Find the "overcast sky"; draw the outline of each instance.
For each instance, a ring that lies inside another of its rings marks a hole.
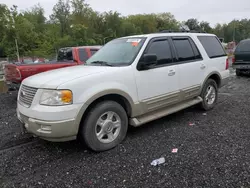
[[[111,10],[120,12],[123,15],[143,13],[171,12],[177,20],[181,21],[186,20],[190,18],[196,18],[201,21],[202,20],[209,21],[213,27],[217,23],[225,23],[229,22],[234,19],[239,19],[246,18],[250,19],[250,0],[209,0],[205,2],[204,0],[86,0],[86,2],[90,4],[92,8],[100,12],[107,11]],[[18,6],[20,10],[24,10],[31,7],[35,4],[40,3],[44,7],[47,16],[51,14],[53,6],[58,0],[32,0],[28,1],[22,0],[1,0],[0,3],[4,3],[10,6],[14,4]]]

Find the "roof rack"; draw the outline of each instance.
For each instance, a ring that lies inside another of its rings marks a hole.
[[[174,30],[162,30],[156,33],[207,33],[203,31],[197,31],[193,30],[187,31],[189,30],[176,30],[178,31]]]

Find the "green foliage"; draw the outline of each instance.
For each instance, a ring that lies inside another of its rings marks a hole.
[[[191,18],[193,19],[188,19],[185,23],[189,28],[191,30],[200,31],[201,29],[200,24],[197,19],[195,19]]]
[[[130,15],[125,17],[120,15],[120,13],[111,11],[102,13],[94,11],[84,0],[60,0],[54,5],[52,14],[47,20],[44,14],[44,9],[38,4],[25,11],[21,12],[17,10],[17,6],[8,7],[4,4],[0,4],[0,50],[8,57],[13,58],[17,57],[15,40],[17,40],[20,56],[54,57],[59,48],[69,46],[96,45],[101,45],[115,38],[129,35],[153,33],[162,30],[178,30],[180,25],[184,23],[192,30],[204,31],[210,33],[214,33],[219,37],[224,38],[225,43],[233,40],[238,41],[250,37],[250,20],[246,19],[240,20],[235,20],[227,24],[217,24],[213,29],[208,22],[203,21],[199,22],[198,20],[193,18],[181,23],[177,21],[171,13],[166,12],[155,14],[142,14]]]

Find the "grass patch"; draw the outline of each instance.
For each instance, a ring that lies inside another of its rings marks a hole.
[[[0,80],[0,93],[7,92],[7,87],[4,81],[2,80]]]

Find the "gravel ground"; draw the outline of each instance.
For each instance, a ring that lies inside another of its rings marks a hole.
[[[26,134],[21,134],[20,125],[15,115],[16,101],[16,94],[0,94],[0,187],[82,187],[111,187],[181,187],[224,187],[241,188],[250,187],[250,136],[250,121],[249,117],[250,111],[249,105],[250,97],[249,77],[236,78],[232,75],[229,85],[221,89],[217,105],[215,109],[204,114],[199,108],[193,107],[137,128],[130,128],[126,140],[115,149],[101,153],[95,153],[87,150],[75,141],[64,143],[52,143],[44,141]],[[151,161],[164,156],[167,162],[156,167],[150,165]],[[178,148],[178,153],[172,153],[172,148]],[[190,123],[195,123],[191,127]]]

